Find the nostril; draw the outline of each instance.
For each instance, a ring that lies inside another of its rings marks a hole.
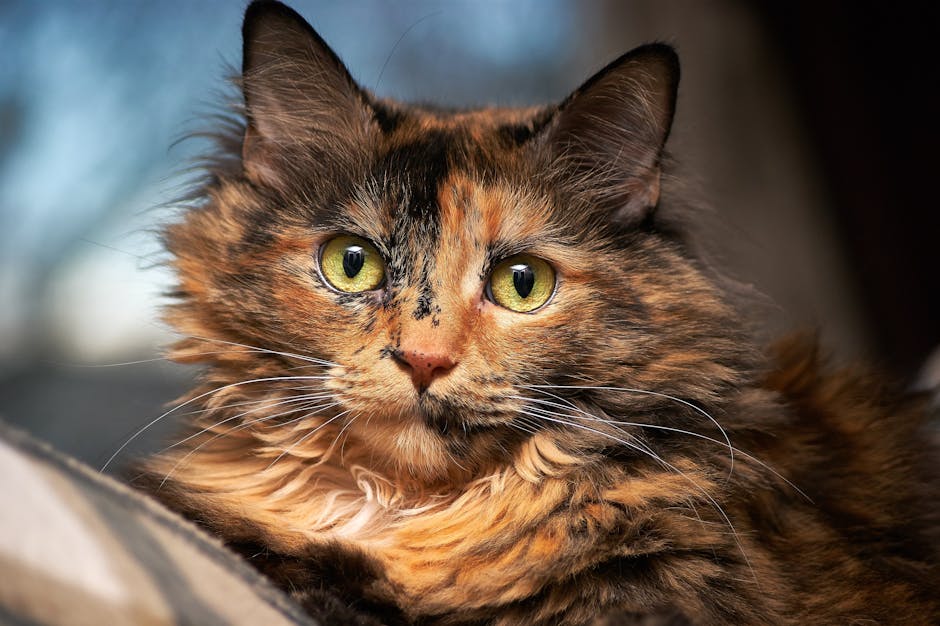
[[[428,351],[417,349],[399,350],[393,353],[394,358],[410,372],[413,382],[418,390],[423,392],[435,378],[445,374],[453,368],[456,363],[450,355],[442,352]]]
[[[407,356],[409,362],[412,366],[417,368],[422,367],[431,370],[449,370],[454,366],[454,362],[449,356],[442,354],[437,354],[414,351],[412,354]]]

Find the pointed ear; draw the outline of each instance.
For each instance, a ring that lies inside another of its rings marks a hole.
[[[335,53],[299,14],[279,2],[268,0],[258,0],[247,8],[243,25],[243,61],[242,84],[247,122],[242,153],[245,170],[250,178],[270,181],[284,175],[278,156],[285,151],[302,144],[309,148],[320,145],[325,153],[333,152],[339,159],[366,140],[372,114],[364,94]]]
[[[563,102],[548,129],[548,139],[553,168],[572,191],[592,205],[609,212],[615,220],[630,224],[640,222],[659,202],[660,164],[664,146],[670,130],[674,112],[679,75],[678,57],[672,47],[662,44],[651,44],[636,49],[615,60],[591,78]]]

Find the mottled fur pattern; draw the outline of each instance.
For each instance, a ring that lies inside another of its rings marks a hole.
[[[940,615],[934,532],[936,500],[924,407],[860,372],[826,372],[808,339],[786,340],[767,356],[753,346],[723,283],[695,253],[670,206],[678,204],[662,171],[678,78],[676,55],[666,45],[645,46],[616,60],[557,107],[445,111],[380,100],[356,86],[339,60],[299,16],[276,2],[256,2],[245,15],[245,124],[222,138],[229,149],[213,161],[199,202],[165,232],[180,283],[167,318],[186,337],[171,350],[174,359],[208,365],[184,410],[194,410],[189,437],[148,462],[143,483],[159,498],[211,529],[328,623],[451,624],[677,624],[938,623]],[[547,306],[529,315],[504,309],[485,298],[484,286],[496,262],[522,251],[548,260],[558,273],[556,293]],[[384,288],[353,295],[332,290],[316,267],[318,246],[340,232],[370,240],[386,262]],[[400,355],[409,351],[445,352],[456,364],[424,389],[415,388]]]

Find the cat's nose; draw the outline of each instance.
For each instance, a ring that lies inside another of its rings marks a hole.
[[[415,386],[419,393],[423,393],[430,385],[433,380],[449,372],[457,364],[450,354],[451,353],[429,347],[415,347],[395,351],[393,355],[398,363],[408,370]]]

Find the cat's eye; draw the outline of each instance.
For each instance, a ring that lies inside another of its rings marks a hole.
[[[321,248],[319,259],[321,274],[330,285],[339,291],[353,293],[374,290],[381,286],[385,277],[385,265],[383,259],[374,246],[364,239],[350,235],[341,235],[326,242]]]
[[[556,279],[554,270],[549,263],[539,258],[525,254],[519,254],[506,259],[499,263],[493,271],[486,286],[486,296],[495,303],[516,312],[529,313],[545,305],[551,298],[555,290]]]

